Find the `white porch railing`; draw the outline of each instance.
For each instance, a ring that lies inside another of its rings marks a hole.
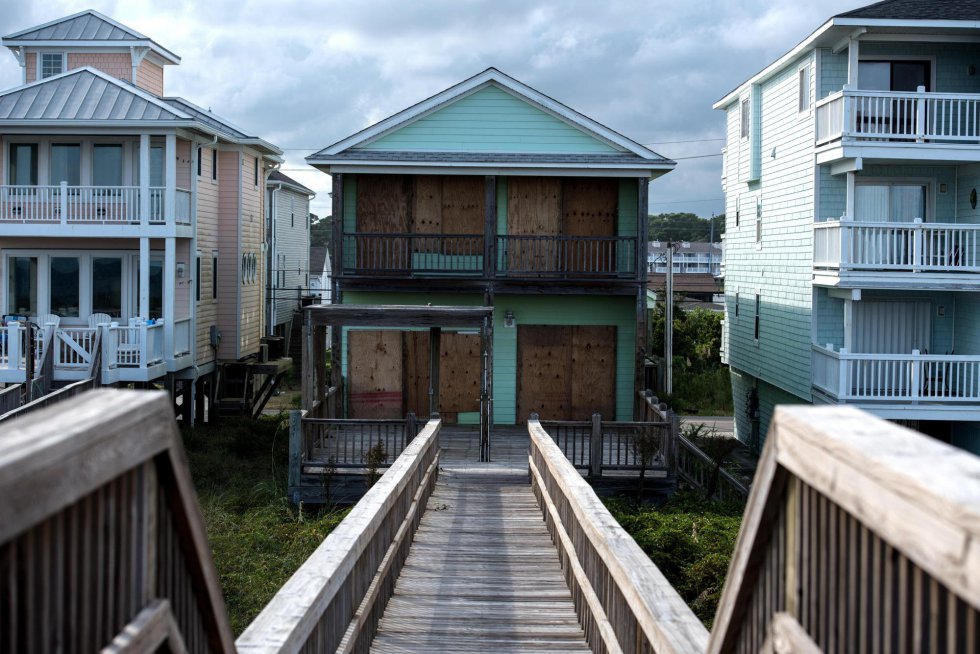
[[[0,185],[0,223],[96,224],[117,225],[140,223],[140,186],[70,186],[62,184],[54,186],[32,186]],[[148,223],[157,225],[166,223],[166,189],[162,187],[150,187]],[[176,190],[175,223],[180,224],[190,224],[191,209],[190,192],[182,190]]]
[[[173,356],[178,357],[191,353],[192,335],[191,328],[192,322],[191,318],[178,319],[174,321],[174,351]]]
[[[827,221],[814,224],[813,259],[815,268],[912,272],[936,272],[955,273],[980,271],[980,224],[923,223],[918,220],[912,223],[899,223]]]
[[[121,367],[135,367],[144,368],[163,360],[163,321],[158,321],[151,325],[144,322],[129,326],[111,325],[107,331],[104,360],[106,367],[110,369]]]
[[[925,92],[921,86],[919,92],[899,92],[844,90],[822,100],[816,104],[816,141],[820,143],[841,137],[868,140],[885,140],[896,139],[917,141],[980,142],[980,94],[939,93]]]
[[[26,353],[27,331],[25,326],[18,322],[12,322],[1,329],[0,334],[0,372],[11,374],[26,373]]]
[[[969,403],[980,401],[980,355],[940,355],[922,354],[915,350],[910,354],[861,354],[848,352],[843,348],[836,353],[831,347],[814,345],[812,349],[812,385],[841,401],[857,401]]]

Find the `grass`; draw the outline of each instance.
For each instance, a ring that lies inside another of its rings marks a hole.
[[[305,512],[296,510],[286,499],[286,468],[288,453],[288,419],[282,414],[278,416],[264,416],[258,420],[225,419],[216,427],[206,426],[183,431],[184,442],[234,634],[240,634],[282,585],[344,517],[346,511]]]
[[[606,499],[607,508],[657,566],[707,628],[711,628],[740,526],[743,509],[742,505],[707,501],[698,491],[680,490],[665,504],[660,507],[639,506],[623,498]]]

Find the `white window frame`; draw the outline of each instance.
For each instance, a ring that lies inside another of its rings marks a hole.
[[[751,135],[751,122],[752,118],[751,95],[747,95],[739,100],[739,118],[740,140],[748,140]]]
[[[813,103],[813,95],[812,86],[813,78],[811,65],[808,63],[799,68],[798,73],[798,113],[802,116],[809,116],[812,111]]]
[[[762,214],[763,214],[761,198],[761,193],[756,196],[756,233],[755,235],[757,248],[761,248],[762,244]]]
[[[39,81],[48,77],[52,77],[59,74],[63,74],[67,69],[67,56],[65,52],[39,52],[36,58],[36,77],[35,79]],[[42,77],[43,73],[43,63],[45,56],[54,56],[56,55],[61,57],[61,71],[58,73],[50,75],[46,77]]]

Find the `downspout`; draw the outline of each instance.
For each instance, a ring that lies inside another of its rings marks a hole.
[[[269,242],[267,284],[268,301],[267,306],[267,331],[270,336],[275,336],[275,319],[277,311],[276,306],[277,302],[276,285],[279,271],[277,267],[277,237],[276,222],[279,200],[278,195],[282,188],[281,182],[272,192],[272,196],[269,217],[269,225],[270,229]]]

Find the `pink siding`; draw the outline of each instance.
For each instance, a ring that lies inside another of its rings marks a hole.
[[[132,75],[132,61],[129,53],[90,53],[82,52],[76,53],[68,52],[67,57],[67,69],[71,70],[87,66],[94,68],[119,79],[126,81],[131,81]]]
[[[242,285],[239,315],[241,350],[243,356],[258,351],[263,330],[264,313],[264,259],[262,245],[264,236],[263,193],[261,189],[262,180],[259,174],[259,185],[255,185],[256,159],[254,155],[244,154],[243,158],[241,188],[242,207],[241,240],[241,252],[253,254],[257,264],[257,268],[253,281]]]
[[[221,250],[218,269],[218,293],[217,320],[222,336],[218,354],[221,359],[232,360],[240,358],[236,348],[240,339],[240,329],[238,311],[238,293],[241,282],[240,268],[241,260],[241,252],[239,248],[239,226],[238,222],[240,179],[240,152],[219,152],[218,187],[218,240]]]
[[[135,85],[158,96],[164,95],[164,76],[163,67],[144,59],[141,63],[137,70]]]
[[[197,364],[201,365],[215,360],[215,353],[210,346],[210,326],[218,323],[218,304],[212,300],[212,282],[214,274],[212,266],[212,252],[218,249],[219,265],[224,258],[235,256],[235,242],[225,243],[223,249],[219,247],[218,232],[218,213],[219,209],[218,184],[211,180],[211,149],[202,147],[200,154],[202,165],[202,174],[197,181],[197,247],[201,254],[201,269],[202,299],[197,305]]]
[[[191,155],[191,142],[178,138],[176,142],[176,186],[181,189],[190,190],[191,186],[191,166],[192,162]]]
[[[37,53],[28,53],[25,55],[26,69],[26,82],[30,83],[36,80],[37,74]]]

